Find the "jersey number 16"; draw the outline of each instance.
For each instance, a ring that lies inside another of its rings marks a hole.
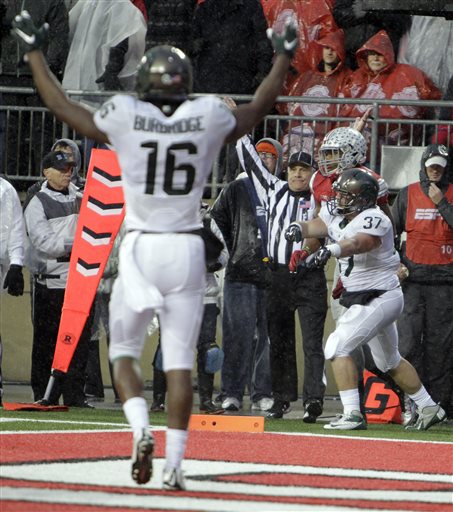
[[[185,195],[189,193],[193,186],[196,171],[193,165],[186,163],[182,163],[176,166],[175,163],[175,152],[182,151],[192,154],[196,154],[197,150],[196,146],[189,142],[171,144],[167,150],[165,161],[165,166],[163,190],[169,195]],[[141,147],[152,149],[150,150],[148,157],[147,176],[145,194],[154,194],[155,190],[156,171],[157,163],[158,145],[156,141],[141,143]],[[175,172],[185,172],[186,177],[185,182],[180,184],[176,187],[174,183],[174,176]]]

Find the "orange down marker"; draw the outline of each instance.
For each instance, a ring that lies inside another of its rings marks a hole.
[[[258,416],[241,416],[219,415],[201,415],[194,414],[190,416],[189,430],[217,431],[222,432],[247,432],[264,433],[264,417]]]

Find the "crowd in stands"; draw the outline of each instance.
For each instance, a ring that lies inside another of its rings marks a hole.
[[[435,153],[437,164],[453,166],[453,126],[441,122],[453,120],[453,108],[432,109],[417,106],[417,100],[453,100],[453,63],[452,59],[453,19],[365,12],[362,0],[125,0],[104,3],[97,0],[50,0],[46,2],[0,0],[1,32],[0,46],[1,62],[0,87],[33,87],[31,74],[7,28],[20,9],[27,9],[37,25],[47,22],[50,27],[46,56],[51,69],[67,90],[83,90],[83,100],[96,108],[104,99],[93,93],[132,90],[135,70],[145,50],[156,45],[175,45],[190,56],[194,66],[194,92],[234,96],[251,95],[272,67],[273,50],[265,31],[270,27],[278,31],[288,16],[298,21],[299,45],[283,90],[289,100],[275,105],[283,120],[273,139],[255,136],[256,147],[249,141],[234,151],[234,163],[240,162],[245,173],[225,172],[225,187],[210,212],[222,234],[229,253],[223,292],[223,349],[225,353],[221,392],[215,407],[211,401],[213,378],[209,376],[203,411],[213,413],[241,409],[246,388],[250,391],[254,409],[266,412],[272,418],[282,418],[297,397],[297,376],[294,326],[289,319],[298,311],[304,342],[305,364],[304,396],[305,420],[313,423],[322,412],[324,391],[322,349],[323,328],[327,309],[327,287],[323,269],[298,275],[291,252],[285,253],[284,228],[301,213],[313,216],[315,207],[308,184],[318,169],[318,155],[327,134],[337,127],[347,127],[366,113],[369,103],[323,103],[322,99],[389,99],[396,103],[379,106],[379,117],[390,120],[379,128],[378,145],[445,145],[451,154]],[[38,123],[28,116],[8,116],[0,110],[0,157],[5,175],[28,175],[30,166],[47,178],[26,205],[25,216],[29,237],[38,252],[45,253],[40,234],[33,231],[39,216],[50,218],[55,204],[68,203],[67,217],[76,216],[80,197],[76,184],[68,185],[66,194],[53,185],[53,169],[65,168],[69,177],[76,164],[75,160],[56,162],[64,151],[54,144],[62,129],[47,116]],[[35,271],[35,299],[32,384],[36,401],[42,398],[50,368],[50,337],[55,338],[66,280],[55,279],[55,272]],[[72,374],[76,386],[67,386],[65,404],[87,407],[82,381],[87,377],[80,368],[87,363],[90,333],[85,332]],[[428,389],[453,419],[453,378],[436,391],[436,378],[428,368],[422,351],[416,350],[419,375],[429,375]],[[441,278],[444,296],[451,297],[453,281],[453,256],[451,252],[441,262],[446,271],[433,279],[428,268],[422,281],[427,286],[437,286]],[[35,107],[43,106],[37,95],[13,92],[0,94],[0,105]],[[441,182],[442,197],[435,195],[434,206],[446,209],[452,193],[447,168]],[[442,339],[443,369],[453,372],[453,340]],[[27,142],[16,135],[33,131],[33,140],[42,142],[43,151],[24,149]],[[261,216],[265,204],[272,204],[272,221],[283,219],[280,225],[263,226]],[[430,132],[401,120],[438,120],[437,128]],[[70,249],[60,239],[61,253],[56,254],[48,247],[47,257],[63,258],[59,265],[66,265]],[[450,244],[452,237],[451,211],[438,233]],[[91,334],[92,357],[99,358],[99,333]],[[397,223],[399,233],[406,231],[404,202]],[[309,178],[301,186],[288,178],[305,171]],[[363,148],[370,148],[370,129],[363,127]],[[353,166],[359,166],[369,159],[369,153],[361,153]],[[437,360],[431,353],[437,350],[435,336],[430,341],[431,360]],[[88,394],[101,397],[103,391],[92,386]],[[215,325],[221,295],[213,308]],[[306,246],[296,249],[311,252],[317,249]],[[413,100],[413,105],[397,104],[402,100]],[[153,408],[163,410],[163,398]],[[339,146],[336,150],[340,157],[346,150]],[[317,98],[317,102],[306,102],[303,98]],[[274,237],[272,246],[267,238],[269,233]],[[30,162],[22,156],[31,153]],[[214,339],[203,342],[207,348]]]

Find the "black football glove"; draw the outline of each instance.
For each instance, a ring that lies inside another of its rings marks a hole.
[[[23,10],[20,15],[17,15],[13,21],[11,33],[18,41],[24,52],[25,53],[41,49],[46,43],[48,39],[48,35],[49,25],[46,23],[39,28],[36,27],[28,12]]]
[[[276,54],[286,54],[291,59],[293,58],[298,44],[298,37],[297,24],[292,18],[288,17],[285,22],[285,26],[283,32],[280,34],[276,34],[272,28],[268,28],[266,33],[271,42]]]
[[[11,264],[5,278],[3,288],[7,290],[8,294],[15,296],[19,296],[23,295],[24,287],[24,280],[22,272],[22,266],[14,264]]]
[[[309,261],[307,261],[307,267],[312,268],[321,268],[325,266],[325,265],[332,255],[331,251],[324,246],[317,251],[313,254]]]
[[[118,91],[123,90],[122,85],[117,75],[111,73],[105,70],[103,74],[94,82],[100,84],[104,84],[104,91]]]
[[[302,231],[300,225],[296,222],[292,222],[286,230],[285,233],[285,239],[290,242],[294,242],[299,243],[302,239]]]

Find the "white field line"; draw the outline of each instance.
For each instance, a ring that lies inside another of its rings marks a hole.
[[[196,478],[200,475],[208,475],[213,478],[219,475],[237,475],[253,473],[266,474],[280,473],[285,474],[311,475],[389,480],[433,482],[453,484],[453,475],[402,471],[374,470],[297,465],[257,463],[249,462],[232,462],[192,459],[186,459],[183,463],[183,468],[187,479]],[[85,484],[90,484],[127,486],[135,488],[135,484],[130,479],[130,485],[124,481],[124,476],[129,474],[129,460],[124,458],[118,458],[109,460],[97,460],[53,462],[21,464],[7,464],[2,466],[2,477],[7,478],[13,478],[34,481],[42,481],[45,474],[45,481]],[[155,457],[154,462],[154,474],[160,474],[163,469],[164,459]],[[207,490],[206,486],[200,482],[200,490]],[[36,468],[38,464],[41,473],[37,477]],[[219,486],[223,482],[216,482]]]
[[[396,443],[416,443],[439,444],[453,447],[453,435],[452,442],[442,441],[421,440],[398,438],[392,439],[373,437],[359,437],[353,436],[349,437],[345,435],[319,434],[290,432],[264,432],[264,434],[309,437],[344,439],[352,439],[362,441],[378,441]],[[39,419],[17,418],[8,418],[0,417],[0,424],[9,422],[50,423],[70,425],[91,425],[103,427],[115,427],[129,429],[129,426],[125,423],[93,422],[66,420],[51,420]],[[56,431],[58,430],[53,430],[49,431],[6,431],[0,432],[0,434],[29,434],[58,433],[73,432],[69,430]],[[166,427],[158,426],[151,426],[151,430],[159,431],[166,430]],[[93,433],[95,430],[76,430],[80,433]],[[257,436],[261,433],[255,433]]]
[[[288,485],[274,485],[265,482],[266,477],[276,473],[311,474],[311,469],[303,466],[293,466],[241,463],[226,463],[222,461],[191,461],[185,465],[186,471],[187,489],[201,495],[195,499],[183,497],[178,504],[186,509],[186,501],[192,503],[195,510],[214,510],[203,505],[217,501],[218,509],[222,509],[222,501],[226,500],[224,494],[232,496],[228,501],[229,510],[247,511],[240,505],[243,501],[248,501],[253,510],[263,510],[296,511],[300,509],[298,504],[286,504],[278,501],[287,498],[308,499],[312,498],[350,500],[359,500],[365,502],[361,505],[367,510],[366,503],[372,506],[374,501],[386,501],[393,502],[393,507],[397,508],[399,502],[407,502],[448,505],[451,501],[451,491],[422,491],[378,489],[371,488],[353,489]],[[52,482],[63,484],[90,485],[137,488],[130,476],[130,462],[125,460],[117,461],[104,460],[87,462],[39,464],[39,478],[33,465],[6,466],[2,468],[3,477],[21,480]],[[2,486],[2,499],[30,500],[45,502],[54,500],[73,503],[86,503],[86,493],[93,504],[101,503],[105,506],[114,505],[106,495],[115,498],[115,507],[134,507],[137,500],[145,499],[149,506],[150,502],[159,509],[166,504],[167,496],[137,496],[133,493],[84,491],[68,491],[53,489],[29,489],[25,484],[19,488]],[[255,484],[243,483],[239,481],[222,481],[217,478],[227,475],[236,476],[238,480],[251,473],[260,473],[263,477],[263,482]],[[344,477],[355,473],[360,478],[369,478],[369,472],[344,471],[340,472]],[[164,464],[164,459],[155,459],[155,474],[161,475]],[[160,490],[160,478],[153,478],[152,482],[145,487],[151,490]],[[203,498],[205,492],[221,494],[217,500]],[[251,494],[267,498],[270,502],[247,499]],[[331,468],[317,468],[318,474],[331,475]],[[409,475],[395,472],[393,479]],[[412,481],[419,481],[420,475],[412,474]],[[141,507],[144,502],[140,501],[136,504]],[[235,497],[240,503],[237,509]],[[196,502],[200,508],[195,507]]]
[[[182,506],[184,510],[200,512],[300,512],[308,511],[318,512],[344,512],[351,509],[344,507],[335,507],[323,505],[300,505],[283,503],[255,502],[248,500],[239,501],[233,500],[206,499],[170,496],[151,496],[121,495],[109,493],[83,492],[75,491],[35,489],[14,489],[2,486],[2,500],[18,500],[26,502],[54,503],[55,504],[99,506],[106,507],[123,507],[150,510],[150,504],[159,510],[180,511]],[[391,507],[391,512],[406,512]],[[380,508],[380,512],[388,512],[385,510]],[[20,491],[20,499],[17,492]]]

